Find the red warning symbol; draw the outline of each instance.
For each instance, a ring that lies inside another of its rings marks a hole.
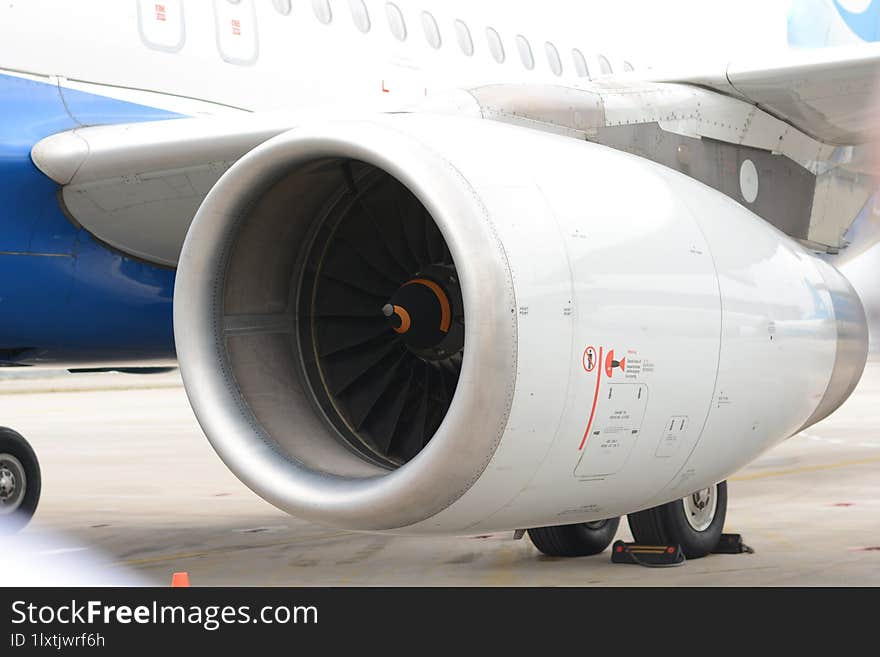
[[[596,377],[595,386],[589,418],[578,450],[583,449],[589,435],[595,417],[597,404],[599,397],[599,391],[603,373],[602,369],[598,369]],[[598,367],[602,366],[604,347],[599,347],[598,356],[595,347],[589,346],[583,351],[582,362],[583,367],[588,374]],[[626,362],[626,357],[615,361],[613,348],[607,354],[604,359],[604,372],[606,377],[610,379],[617,368],[625,374]]]
[[[582,362],[584,368],[587,373],[591,372],[595,369],[598,360],[595,347],[591,346],[588,346],[583,353]]]
[[[611,378],[614,370],[619,367],[621,372],[625,372],[626,357],[625,357],[618,361],[614,359],[614,351],[612,348],[607,354],[605,358],[605,373],[606,377]]]

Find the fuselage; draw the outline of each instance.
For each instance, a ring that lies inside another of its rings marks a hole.
[[[171,314],[174,268],[131,257],[99,241],[66,213],[57,184],[41,173],[32,163],[31,150],[43,137],[80,127],[259,111],[291,111],[323,107],[382,110],[404,107],[449,90],[485,84],[526,82],[577,86],[633,66],[590,43],[579,43],[560,19],[554,32],[552,19],[463,2],[256,2],[116,1],[81,4],[36,1],[4,4],[0,11],[0,307],[5,317],[0,333],[0,365],[92,366],[166,362],[174,360]]]
[[[82,127],[211,115],[226,116],[254,112],[298,113],[393,111],[426,104],[453,91],[500,83],[583,87],[626,78],[633,67],[638,76],[648,62],[629,59],[617,49],[613,29],[603,37],[594,20],[590,30],[553,6],[430,0],[313,0],[99,1],[86,3],[33,0],[5,3],[0,8],[0,304],[5,320],[0,331],[0,365],[120,365],[174,360],[171,316],[174,267],[118,251],[79,225],[65,207],[58,185],[33,166],[32,146],[49,135]],[[806,30],[796,15],[789,32],[796,35]],[[127,206],[124,194],[107,211]]]

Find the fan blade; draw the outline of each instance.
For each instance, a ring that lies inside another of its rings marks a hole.
[[[384,196],[370,197],[369,201],[365,198],[363,203],[371,215],[387,249],[400,267],[411,275],[418,271],[419,263],[411,254],[399,223],[399,217],[394,202],[394,196]]]
[[[438,228],[432,218],[425,212],[423,213],[426,238],[426,247],[432,264],[443,262],[445,246],[445,242]]]
[[[315,331],[319,354],[325,356],[367,342],[384,333],[392,334],[388,324],[384,317],[378,318],[348,318],[327,317],[316,320]]]
[[[410,196],[397,199],[397,209],[407,245],[414,258],[418,261],[420,267],[430,264],[431,260],[426,248],[425,225],[421,217],[425,211],[414,197]]]
[[[375,256],[381,258],[387,267],[394,272],[395,277],[405,281],[412,273],[408,262],[402,262],[388,243],[385,234],[380,228],[380,224],[373,212],[363,201],[359,200],[358,204],[360,209],[357,219],[353,221],[346,221],[344,225],[340,227],[340,232],[345,240],[352,244],[361,245],[370,245],[375,252]]]
[[[448,245],[444,239],[443,246],[443,254],[441,258],[441,261],[443,264],[452,265],[454,266],[454,262],[450,251]]]
[[[387,297],[367,293],[362,290],[347,283],[342,283],[328,277],[324,277],[319,284],[313,316],[322,317],[382,317],[381,307],[387,302]]]
[[[396,350],[399,355],[403,348],[397,339],[390,339],[385,335],[381,335],[373,340],[355,347],[337,352],[324,359],[324,370],[329,390],[335,395],[339,395],[362,376],[379,363],[391,352]]]
[[[427,370],[427,365],[421,361],[421,367],[413,374],[418,385],[413,387],[413,392],[408,405],[406,419],[402,421],[394,440],[395,451],[403,460],[407,461],[414,457],[423,448],[425,437],[425,424],[428,407]]]
[[[377,403],[374,410],[369,416],[364,425],[374,443],[383,455],[388,455],[391,443],[407,399],[407,394],[413,379],[412,368],[408,372],[392,383]]]
[[[368,211],[362,210],[358,215],[346,219],[337,232],[336,237],[338,241],[346,243],[358,251],[362,258],[373,268],[381,272],[385,277],[398,282],[402,282],[410,275],[410,271],[401,265],[389,250],[375,223],[370,217]]]
[[[360,429],[380,398],[387,389],[396,376],[399,376],[399,368],[407,359],[408,353],[392,352],[357,380],[341,397],[345,402],[349,411],[349,417],[356,430]]]
[[[456,388],[461,366],[460,362],[456,362],[456,357],[454,355],[445,361],[441,361],[441,372],[445,384],[451,396],[455,389]]]
[[[439,369],[429,365],[427,372],[428,372],[428,392],[429,402],[425,428],[425,434],[423,446],[429,442],[439,427],[449,407],[449,398],[446,394],[445,386],[443,382],[442,375]]]
[[[367,280],[363,279],[355,280],[348,279],[349,274],[347,272],[343,278],[324,269],[321,273],[321,280],[331,280],[349,286],[378,298],[387,299],[391,296],[396,288],[383,279],[373,280]]]
[[[358,254],[361,260],[387,280],[399,284],[406,280],[407,274],[400,271],[395,261],[385,256],[383,245],[375,239],[360,242],[339,235],[335,243],[336,248],[345,245]]]
[[[400,285],[399,277],[390,276],[374,266],[362,256],[357,247],[347,243],[343,240],[335,240],[332,247],[327,254],[322,268],[321,275],[329,275],[335,279],[345,282],[361,282],[370,289],[392,291]]]

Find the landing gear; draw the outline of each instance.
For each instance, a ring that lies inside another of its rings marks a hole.
[[[715,549],[721,536],[725,520],[727,503],[727,482],[721,482],[713,486],[696,492],[684,498],[656,507],[628,515],[627,519],[636,543],[648,545],[680,545],[687,559],[703,557]]]
[[[535,528],[528,530],[530,539],[537,549],[548,556],[569,557],[593,555],[602,552],[611,544],[617,531],[620,521],[619,517],[592,522],[558,526]]]
[[[27,441],[18,433],[10,429],[0,427],[0,533],[16,532],[26,525],[34,514],[40,497],[41,483],[40,469],[36,455]]]

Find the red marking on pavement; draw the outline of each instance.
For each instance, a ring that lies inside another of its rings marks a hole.
[[[591,411],[586,429],[583,436],[582,441],[578,449],[582,450],[586,441],[593,422],[597,403],[601,377],[601,368],[597,368],[596,383]],[[599,351],[598,363],[602,361],[602,356],[603,348],[600,346]]]

